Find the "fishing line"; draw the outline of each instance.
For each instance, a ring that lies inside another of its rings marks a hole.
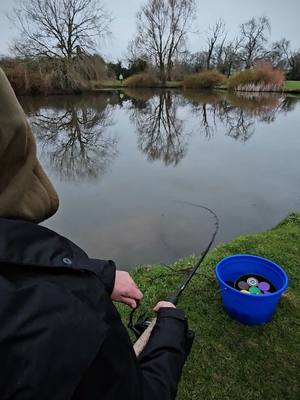
[[[215,212],[209,208],[205,206],[185,201],[176,201],[176,202],[192,206],[203,209],[210,213],[213,217],[215,222],[214,223],[215,227],[207,246],[192,269],[191,268],[176,270],[168,265],[166,264],[161,264],[159,265],[164,266],[171,270],[173,274],[176,273],[176,274],[184,272],[190,271],[187,277],[180,285],[175,292],[168,297],[167,300],[168,301],[175,305],[177,304],[180,297],[202,263],[210,249],[219,230],[219,219]],[[134,315],[139,307],[139,301],[136,308],[131,311],[129,316],[128,327],[136,336],[138,338],[149,325],[150,323],[146,317],[146,313],[144,313],[138,317],[138,318],[135,324],[133,320]],[[154,281],[161,278],[166,276],[166,274],[162,274],[155,277],[150,281],[150,287]]]

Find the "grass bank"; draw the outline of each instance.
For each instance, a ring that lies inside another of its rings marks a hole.
[[[299,393],[299,348],[299,324],[297,332],[297,318],[299,323],[300,250],[300,213],[292,213],[277,226],[269,231],[254,235],[242,236],[212,251],[182,297],[179,306],[185,310],[196,336],[192,352],[185,367],[177,398],[179,400],[227,400],[259,400],[263,398],[275,400],[297,400]],[[220,295],[214,275],[214,266],[221,258],[238,253],[249,253],[269,258],[282,265],[289,275],[289,288],[282,298],[274,320],[264,326],[258,327],[245,326],[229,318],[222,309]],[[147,309],[172,291],[195,262],[196,257],[190,257],[179,261],[175,264],[176,274],[164,267],[140,267],[133,274],[145,294],[142,308]],[[120,309],[124,316],[129,314],[122,305]]]
[[[300,93],[300,81],[285,81],[284,91],[286,92],[293,93]]]
[[[117,80],[104,80],[102,81],[92,81],[90,85],[91,89],[97,91],[97,90],[106,89],[120,89],[126,87],[126,85]],[[300,93],[300,81],[285,81],[284,88],[284,92],[287,93]],[[184,82],[180,81],[168,81],[163,85],[161,84],[157,85],[158,88],[182,88]],[[226,83],[217,89],[227,90],[227,88]]]
[[[101,81],[91,81],[90,86],[92,90],[111,89],[117,89],[126,88],[127,86],[125,82],[125,80],[122,84],[121,81],[117,80],[105,80]],[[182,86],[182,82],[180,81],[168,81],[164,84],[159,83],[153,87],[155,88],[181,88]]]

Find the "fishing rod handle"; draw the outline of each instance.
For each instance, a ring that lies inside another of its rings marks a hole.
[[[154,318],[150,323],[149,325],[143,333],[135,343],[133,347],[136,355],[137,357],[141,353],[148,342],[153,329],[156,323],[157,319],[158,318]],[[165,301],[172,303],[175,307],[177,304],[179,295],[176,293],[174,294],[170,295]]]
[[[178,294],[176,293],[171,295],[164,301],[166,301],[171,303],[175,306],[176,306],[178,301]]]
[[[138,357],[143,350],[147,344],[151,335],[152,331],[155,326],[157,319],[158,318],[154,318],[146,329],[135,343],[133,347],[136,355]]]

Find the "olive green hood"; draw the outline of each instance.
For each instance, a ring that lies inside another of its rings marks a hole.
[[[36,144],[30,127],[25,114],[17,99],[9,82],[1,68],[0,69],[0,217],[21,219],[36,222],[40,222],[54,214],[58,208],[58,197],[51,183],[40,165],[36,155]]]

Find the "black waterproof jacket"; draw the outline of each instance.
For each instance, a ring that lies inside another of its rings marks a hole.
[[[160,310],[157,323],[149,342],[139,358],[135,356],[130,339],[110,298],[113,289],[115,276],[115,266],[113,262],[91,259],[78,247],[69,240],[46,228],[29,222],[0,218],[0,400],[7,400],[149,400],[167,400],[175,398],[177,386],[186,357],[187,339],[187,322],[182,312],[176,309],[166,308]]]

